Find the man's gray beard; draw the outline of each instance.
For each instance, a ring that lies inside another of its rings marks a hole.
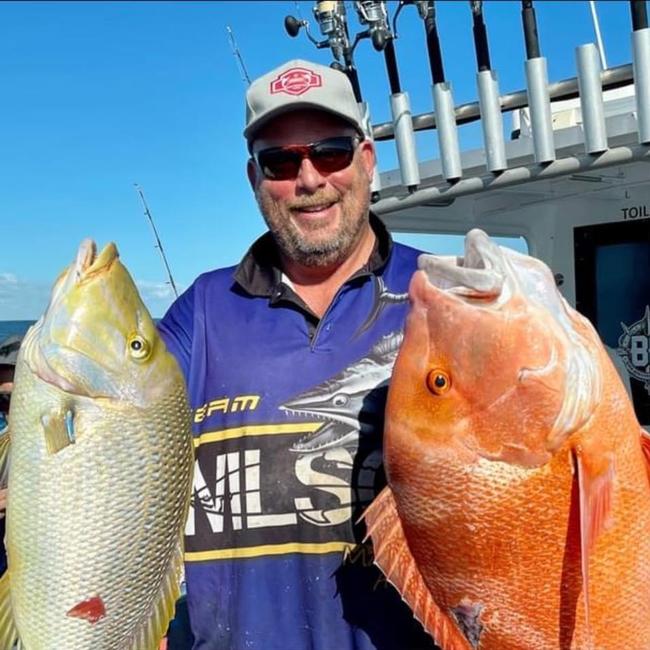
[[[357,243],[366,224],[369,210],[369,197],[351,208],[358,210],[362,216],[352,223],[343,219],[343,227],[334,238],[328,241],[313,243],[307,241],[295,230],[291,227],[278,228],[274,220],[274,216],[283,221],[284,215],[278,213],[275,203],[267,200],[258,194],[258,203],[264,219],[275,240],[278,247],[283,256],[303,266],[312,267],[326,267],[339,264],[345,261]]]

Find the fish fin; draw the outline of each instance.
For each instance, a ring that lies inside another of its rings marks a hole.
[[[71,411],[62,412],[64,411],[55,410],[55,411],[41,415],[41,423],[48,453],[55,454],[59,452],[75,442],[74,433],[73,419]]]
[[[0,435],[0,488],[5,488],[8,483],[9,460],[10,444],[10,429],[6,428]]]
[[[596,461],[596,455],[589,455],[581,446],[574,448],[574,453],[578,474],[580,525],[581,563],[585,608],[585,618],[588,635],[590,635],[589,562],[591,552],[599,535],[607,528],[611,521],[613,482],[615,471],[613,460],[599,454]]]
[[[394,496],[390,488],[386,486],[362,515],[367,525],[367,536],[372,539],[375,556],[375,562],[412,610],[415,617],[443,650],[472,650],[468,642],[451,618],[441,610],[432,597],[409,549],[397,510]]]
[[[10,595],[10,581],[9,574],[6,570],[0,579],[0,650],[11,650],[18,639],[18,633],[13,618]]]
[[[162,640],[166,633],[170,622],[174,615],[176,602],[180,595],[180,585],[183,566],[183,556],[182,545],[179,543],[171,558],[167,571],[161,582],[160,589],[154,600],[148,619],[135,634],[127,650],[158,650]]]
[[[643,428],[640,429],[641,437],[641,442],[642,450],[646,463],[646,469],[650,480],[650,434]]]

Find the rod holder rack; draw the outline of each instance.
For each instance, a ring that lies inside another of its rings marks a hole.
[[[586,173],[605,168],[642,160],[650,162],[650,146],[641,144],[632,146],[623,146],[609,149],[597,157],[586,154],[582,156],[569,156],[543,166],[536,163],[508,169],[497,176],[490,174],[463,179],[452,185],[435,186],[420,189],[414,193],[407,196],[395,196],[387,197],[374,204],[373,211],[379,215],[391,214],[408,208],[437,206],[444,207],[450,205],[456,198],[476,194],[494,189],[498,189],[565,176]]]
[[[607,90],[631,84],[634,80],[632,64],[625,64],[602,71],[602,90]],[[548,87],[548,93],[551,101],[557,101],[575,98],[579,96],[579,89],[577,76],[556,82],[550,83]],[[520,90],[500,96],[501,112],[508,112],[529,106],[527,90]],[[480,105],[478,101],[460,105],[454,108],[456,125],[460,125],[480,119]],[[437,124],[435,112],[427,112],[413,116],[413,127],[415,132],[436,128]],[[392,122],[384,122],[373,126],[374,140],[379,141],[390,140],[393,136]]]

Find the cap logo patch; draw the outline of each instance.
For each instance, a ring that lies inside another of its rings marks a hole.
[[[284,93],[295,96],[301,95],[311,88],[322,87],[322,76],[308,69],[299,67],[295,67],[285,71],[270,83],[270,94]]]

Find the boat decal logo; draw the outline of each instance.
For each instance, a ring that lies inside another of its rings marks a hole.
[[[630,375],[638,380],[642,381],[646,390],[650,395],[650,306],[646,306],[644,316],[638,321],[629,325],[621,323],[623,333],[619,338],[617,351]]]

